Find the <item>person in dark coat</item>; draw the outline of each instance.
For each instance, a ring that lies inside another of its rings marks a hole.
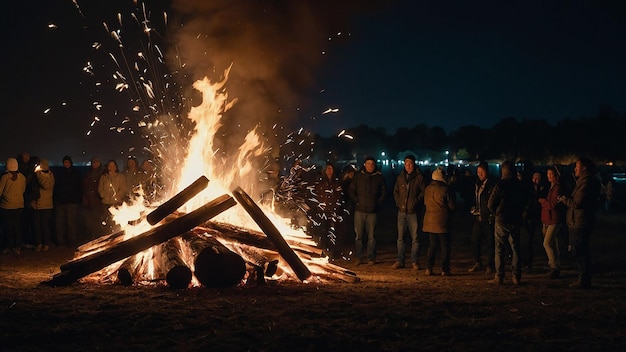
[[[471,211],[474,216],[474,222],[472,226],[471,243],[473,254],[473,265],[468,270],[468,272],[483,271],[483,265],[482,254],[486,253],[486,262],[485,275],[491,276],[495,271],[495,263],[494,256],[495,252],[494,231],[494,218],[488,207],[488,201],[496,181],[489,173],[488,164],[484,161],[479,163],[476,170],[477,178],[475,185],[475,204]],[[483,246],[486,248],[483,253]]]
[[[343,192],[341,184],[339,180],[336,176],[333,164],[327,163],[321,176],[315,185],[315,194],[317,201],[316,223],[319,225],[315,227],[319,241],[319,245],[331,260],[336,259],[338,252],[338,248],[340,244],[337,237],[338,224],[341,220],[341,211]]]
[[[407,155],[404,160],[404,169],[397,177],[393,192],[395,203],[398,209],[397,220],[397,259],[392,268],[403,268],[405,264],[405,247],[404,237],[406,229],[408,228],[411,238],[412,243],[411,248],[411,261],[413,270],[419,270],[419,247],[418,224],[418,212],[420,211],[423,201],[425,185],[424,178],[419,167],[415,165],[415,156],[411,155]]]
[[[595,164],[589,159],[585,157],[581,157],[576,162],[574,170],[574,175],[577,180],[570,196],[560,196],[558,201],[567,207],[566,214],[566,221],[569,231],[569,242],[570,250],[576,261],[577,267],[579,273],[578,278],[570,287],[587,289],[591,287],[591,255],[590,244],[591,234],[595,224],[595,215],[598,205],[601,187],[599,181],[595,176]]]
[[[381,172],[377,170],[374,157],[366,157],[363,167],[360,171],[356,173],[350,185],[349,192],[351,200],[355,204],[354,225],[356,237],[355,240],[355,257],[357,261],[357,265],[363,264],[367,258],[368,264],[372,265],[376,264],[376,249],[375,228],[377,220],[377,213],[386,196],[387,191],[384,178]],[[363,251],[363,235],[367,233],[367,256]]]
[[[81,202],[82,182],[82,178],[78,170],[74,167],[72,157],[65,155],[62,160],[63,164],[63,168],[55,174],[55,184],[53,193],[55,218],[56,240],[58,246],[64,245],[71,247],[77,244],[78,207]]]
[[[506,241],[509,244],[512,256],[511,261],[512,281],[514,285],[519,285],[521,281],[520,252],[520,229],[522,221],[522,217],[527,203],[526,193],[520,181],[516,176],[515,166],[510,161],[504,161],[501,166],[502,177],[495,186],[488,201],[488,207],[490,212],[494,214],[495,222],[494,234],[495,242],[495,265],[496,271],[495,276],[489,283],[503,284],[505,275],[504,269],[507,255],[506,246]]]

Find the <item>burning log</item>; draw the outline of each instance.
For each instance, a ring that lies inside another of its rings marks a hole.
[[[85,243],[77,247],[77,252],[83,255],[100,249],[106,246],[110,246],[114,243],[122,241],[125,234],[125,230],[121,230],[107,235],[104,235],[93,240]]]
[[[159,268],[164,272],[167,284],[172,288],[179,289],[187,288],[191,282],[192,276],[192,271],[184,260],[181,244],[178,238],[173,238],[160,245],[157,256]]]
[[[209,181],[206,176],[202,176],[173,197],[158,207],[147,215],[146,219],[150,225],[155,225],[169,215],[177,210],[181,206],[200,192],[207,187]],[[105,235],[88,242],[78,247],[77,252],[82,255],[98,250],[105,246],[110,246],[116,242],[121,242],[125,234],[125,230],[121,230],[108,235]]]
[[[211,229],[215,231],[215,236],[228,240],[234,240],[238,242],[264,249],[276,251],[277,249],[273,242],[265,235],[261,232],[229,224],[210,221],[203,225],[206,229]],[[322,250],[314,246],[295,241],[286,241],[293,250],[301,252],[314,256],[321,257],[323,252]]]
[[[143,256],[139,255],[133,255],[125,260],[122,264],[117,271],[117,281],[124,286],[129,286],[133,284],[135,280],[135,278],[139,275],[139,271],[142,266],[143,262]]]
[[[250,197],[241,187],[237,187],[233,192],[233,194],[237,200],[244,208],[275,246],[281,256],[289,265],[294,271],[298,278],[302,281],[308,279],[311,275],[310,271],[284,239],[278,230],[270,220]]]
[[[147,249],[153,246],[164,242],[189,230],[228,209],[236,204],[235,200],[231,197],[227,195],[222,195],[192,212],[171,221],[158,227],[153,228],[148,231],[120,243],[112,247],[90,255],[67,262],[61,266],[62,272],[54,275],[52,279],[42,283],[52,286],[68,285],[85,276],[123,259]]]
[[[150,225],[155,225],[167,216],[175,211],[192,198],[207,187],[209,180],[205,175],[198,178],[198,179],[164,203],[148,214],[146,219]]]
[[[234,240],[238,242],[268,251],[276,251],[276,247],[260,232],[235,226],[230,224],[209,221],[203,225],[206,232],[216,237],[230,241]],[[299,253],[301,258],[312,261],[309,265],[318,267],[326,272],[326,276],[351,283],[360,282],[359,277],[353,272],[340,266],[330,263],[320,263],[312,259],[322,257],[322,250],[316,247],[303,243],[293,241],[289,241],[289,246]],[[256,266],[262,267],[264,272],[265,276],[271,277],[278,270],[277,261],[266,258],[263,262],[253,261],[243,258],[251,262]],[[245,250],[246,254],[250,255],[249,250]],[[195,229],[202,229],[203,227],[198,227]]]
[[[246,267],[243,258],[230,250],[216,239],[205,235],[196,235],[187,233],[182,236],[183,241],[187,242],[194,253],[197,253],[194,262],[194,275],[202,285],[206,287],[217,288],[234,286],[240,284],[246,273]]]

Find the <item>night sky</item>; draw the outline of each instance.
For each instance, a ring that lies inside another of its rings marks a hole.
[[[207,75],[218,78],[228,65],[233,64],[227,90],[238,101],[231,117],[252,124],[260,121],[268,127],[276,123],[292,130],[303,126],[327,137],[360,124],[385,128],[390,135],[399,127],[412,127],[420,123],[442,127],[449,132],[467,124],[489,128],[505,117],[544,119],[554,123],[562,119],[593,115],[606,104],[623,113],[626,109],[626,5],[621,1],[399,1],[362,2],[304,1],[160,1],[145,1],[156,27],[162,20],[162,9],[167,10],[170,28],[160,31],[168,69],[181,75],[175,78],[183,94],[190,95],[190,89],[183,86]],[[95,154],[105,159],[137,153],[142,140],[136,121],[122,122],[129,107],[127,96],[116,91],[112,83],[101,77],[111,77],[107,49],[96,51],[90,46],[95,40],[110,41],[101,25],[106,20],[113,26],[116,12],[127,14],[130,7],[111,8],[111,1],[78,2],[81,14],[71,0],[44,2],[10,2],[2,13],[2,31],[8,34],[3,52],[3,69],[5,121],[0,129],[0,160],[26,151],[59,162],[65,153],[85,161]],[[82,71],[86,61],[95,59],[99,63],[101,87]],[[101,114],[99,124],[89,126],[96,114]],[[95,100],[106,105],[101,111],[95,110]],[[331,107],[339,112],[323,114]]]

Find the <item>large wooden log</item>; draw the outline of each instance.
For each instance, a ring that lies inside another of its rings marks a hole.
[[[286,261],[300,280],[303,281],[307,279],[311,276],[311,272],[285,240],[275,226],[246,192],[241,187],[237,187],[233,192],[233,194],[238,201],[244,208],[261,229],[274,244],[282,258]]]
[[[202,176],[173,197],[148,214],[146,218],[150,225],[155,225],[168,215],[175,211],[192,198],[207,187],[209,181],[206,176]]]
[[[79,246],[76,251],[78,256],[82,256],[101,249],[106,246],[111,246],[122,241],[125,234],[125,230],[121,230],[116,232],[109,234],[101,236],[91,241],[85,243]]]
[[[227,195],[222,195],[201,207],[187,214],[160,226],[153,228],[148,231],[122,242],[112,247],[96,253],[69,262],[61,266],[62,272],[54,275],[52,279],[42,283],[47,285],[56,286],[68,285],[85,276],[132,255],[164,242],[187,231],[200,224],[207,221],[213,217],[237,204],[233,198]]]
[[[172,238],[159,246],[156,256],[160,270],[165,273],[165,278],[168,285],[173,288],[178,289],[186,288],[190,285],[192,277],[192,272],[188,265],[183,258],[183,254],[182,245],[179,238]]]
[[[207,221],[202,227],[215,230],[217,231],[216,236],[231,241],[235,241],[260,248],[276,251],[277,249],[274,244],[264,233],[250,229],[230,224],[211,221]],[[312,256],[321,257],[323,253],[322,249],[316,247],[308,244],[297,241],[285,240],[293,250],[306,253]]]
[[[191,243],[192,251],[197,252],[194,261],[194,275],[204,287],[218,288],[234,286],[240,283],[245,276],[246,270],[245,263],[243,258],[230,250],[216,239],[216,238],[204,235],[194,235],[187,233],[182,236],[183,241]]]
[[[120,266],[117,271],[117,281],[124,286],[128,286],[132,285],[139,274],[139,270],[143,265],[143,256],[139,254],[135,254],[124,261]]]
[[[162,220],[167,216],[174,212],[189,200],[206,188],[209,182],[208,178],[206,176],[202,176],[173,197],[155,209],[146,216],[146,219],[150,225],[154,225]],[[77,251],[79,255],[85,255],[104,246],[110,246],[117,242],[120,242],[125,234],[124,229],[113,233],[101,236],[78,247]]]

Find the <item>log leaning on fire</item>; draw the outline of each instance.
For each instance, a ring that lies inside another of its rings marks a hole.
[[[169,286],[176,289],[180,289],[187,288],[191,282],[192,276],[192,271],[183,259],[182,247],[179,238],[172,238],[160,245],[158,250],[156,258],[160,258],[158,264],[160,269],[165,275],[166,281]]]
[[[42,283],[52,286],[59,286],[68,285],[85,276],[123,259],[166,241],[181,234],[206,221],[235,205],[236,203],[234,199],[228,195],[222,195],[201,207],[187,214],[160,226],[153,228],[148,231],[120,243],[112,247],[96,253],[80,258],[71,261],[61,266],[62,273],[55,274],[52,279]]]
[[[206,188],[209,182],[208,178],[205,176],[198,177],[198,179],[164,203],[148,214],[146,218],[150,225],[155,225],[168,215],[174,212],[189,200]]]
[[[282,258],[286,261],[293,270],[298,278],[302,281],[306,280],[311,276],[311,272],[294,251],[288,244],[274,225],[247,193],[241,188],[241,187],[237,187],[233,192],[233,194],[238,201],[266,235],[274,244]]]
[[[240,283],[245,276],[246,272],[245,260],[239,255],[233,252],[213,237],[191,233],[187,232],[181,237],[183,241],[187,242],[195,255],[194,264],[194,275],[204,287],[217,288],[235,286]]]

